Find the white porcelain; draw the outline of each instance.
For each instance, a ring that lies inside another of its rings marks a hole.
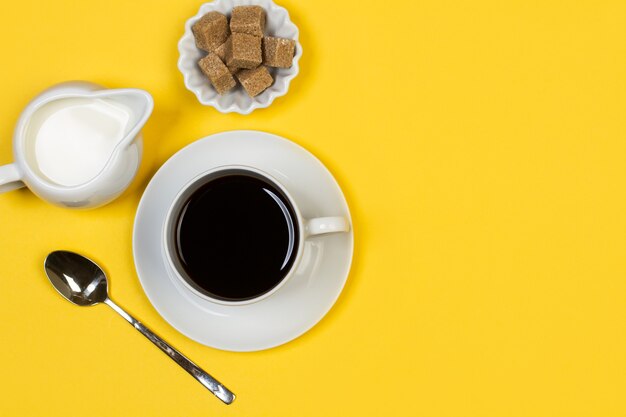
[[[248,114],[258,108],[268,107],[276,98],[286,94],[291,81],[299,72],[298,62],[302,54],[302,47],[298,41],[299,31],[295,24],[291,21],[287,10],[270,0],[218,0],[202,5],[198,13],[187,21],[185,27],[185,32],[178,45],[180,55],[177,66],[183,75],[185,86],[196,95],[201,104],[214,107],[222,113],[236,112],[242,114]],[[197,63],[206,54],[196,47],[194,38],[191,28],[195,22],[208,12],[217,11],[229,16],[233,7],[244,5],[258,5],[264,8],[266,12],[266,35],[297,40],[292,67],[287,69],[279,68],[268,68],[274,79],[273,85],[256,97],[250,98],[240,85],[224,95],[219,95],[198,67]]]
[[[213,135],[195,142],[178,152],[163,165],[151,180],[142,197],[136,215],[133,236],[134,259],[140,281],[150,301],[163,318],[179,331],[197,342],[219,349],[235,351],[252,351],[266,349],[283,344],[303,334],[321,320],[333,305],[343,289],[351,264],[353,249],[353,232],[327,234],[311,237],[305,240],[299,266],[281,288],[266,298],[250,304],[240,305],[225,305],[208,300],[189,290],[168,262],[163,236],[169,209],[181,190],[191,181],[206,172],[220,167],[232,165],[252,167],[268,174],[279,182],[296,204],[303,218],[312,219],[330,215],[342,217],[351,225],[350,213],[345,199],[336,181],[322,163],[306,150],[292,142],[271,134],[255,131],[233,131]]]
[[[305,245],[307,239],[324,234],[346,232],[350,230],[349,220],[342,216],[327,216],[308,219],[304,218],[295,200],[280,181],[267,172],[252,166],[236,165],[226,165],[213,168],[195,177],[185,185],[174,199],[168,210],[162,237],[168,266],[174,271],[177,278],[192,292],[202,298],[215,303],[234,306],[254,303],[269,297],[279,290],[294,274],[302,262]],[[280,283],[269,291],[257,297],[242,301],[227,301],[214,298],[199,291],[182,276],[181,269],[176,255],[175,246],[174,224],[179,216],[181,206],[186,201],[190,194],[188,190],[192,191],[197,188],[199,184],[207,183],[213,177],[221,176],[234,171],[240,172],[244,171],[259,176],[268,181],[278,188],[289,201],[294,212],[299,232],[298,237],[297,252],[294,257],[292,266]]]
[[[152,112],[153,100],[149,93],[138,89],[107,89],[92,83],[75,81],[56,85],[46,90],[32,100],[21,114],[14,132],[13,145],[14,163],[0,167],[0,193],[26,186],[39,197],[53,204],[70,208],[89,208],[99,206],[111,201],[124,191],[135,176],[141,159],[142,143],[140,131]],[[52,182],[41,173],[33,161],[31,146],[27,146],[25,133],[33,115],[46,104],[66,98],[105,98],[122,103],[133,112],[125,137],[116,146],[104,167],[97,176],[87,182],[74,186],[65,186]]]

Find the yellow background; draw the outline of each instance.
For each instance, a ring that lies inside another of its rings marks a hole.
[[[136,415],[167,416],[622,416],[626,415],[626,144],[626,3],[622,1],[392,1],[367,4],[357,1],[281,1],[301,30],[301,71],[287,96],[247,116],[222,114],[198,104],[176,69],[177,45],[185,20],[197,12],[200,0],[20,1],[3,5],[0,15],[1,75],[0,163],[10,163],[12,130],[22,108],[39,90],[68,79],[86,79],[113,87],[141,87],[153,93],[157,107],[145,130],[145,154],[139,175],[128,191],[111,205],[92,211],[72,211],[51,206],[24,190],[0,196],[0,369],[0,415],[93,416]],[[285,136],[309,149],[329,167],[343,187],[353,214],[357,241],[353,269],[340,300],[323,321],[304,336],[282,347],[255,353],[225,353],[194,343],[173,330],[148,303],[134,272],[131,245],[133,217],[143,189],[158,167],[180,148],[205,135],[232,129],[258,129]],[[49,251],[62,247],[94,257],[109,270],[113,298],[238,393],[238,400],[230,407],[221,404],[106,306],[80,310],[58,297],[43,274],[42,260]]]

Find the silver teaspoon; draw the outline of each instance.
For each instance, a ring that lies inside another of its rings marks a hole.
[[[106,274],[99,266],[87,258],[75,253],[67,251],[55,251],[48,255],[44,263],[45,271],[52,284],[61,295],[74,304],[81,306],[90,306],[102,303],[106,304],[128,321],[131,325],[147,338],[221,400],[228,405],[236,399],[234,394],[211,376],[182,354],[171,346],[112,301],[108,295]]]

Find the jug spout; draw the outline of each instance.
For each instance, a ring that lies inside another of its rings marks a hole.
[[[133,139],[136,137],[147,121],[153,110],[154,104],[153,98],[148,92],[140,89],[120,89],[109,91],[109,98],[117,102],[125,107],[129,110],[129,119],[126,128],[125,141],[127,144],[132,143]]]

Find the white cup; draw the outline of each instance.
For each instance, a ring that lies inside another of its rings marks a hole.
[[[14,133],[13,142],[14,163],[0,166],[0,193],[9,191],[23,187],[27,187],[39,197],[53,204],[70,208],[89,208],[99,206],[111,201],[124,191],[135,176],[140,163],[142,147],[141,129],[148,119],[153,109],[153,100],[149,93],[138,89],[107,89],[92,83],[76,81],[59,84],[50,88],[33,99],[21,114]],[[39,166],[35,151],[34,122],[39,111],[51,104],[65,99],[105,99],[117,102],[129,109],[130,115],[123,137],[117,144],[101,171],[89,181],[76,185],[68,186],[54,182],[43,173]]]
[[[256,168],[239,165],[228,165],[219,167],[201,174],[190,181],[182,188],[174,199],[168,210],[162,234],[167,262],[178,280],[191,292],[201,298],[216,303],[226,305],[244,305],[254,303],[269,297],[281,288],[293,275],[302,261],[306,240],[314,236],[332,233],[349,232],[350,224],[346,218],[341,216],[321,217],[307,219],[303,217],[295,200],[280,182],[269,174]],[[176,232],[176,225],[181,208],[192,194],[203,185],[215,179],[239,173],[256,177],[268,182],[280,190],[292,207],[299,230],[297,251],[293,258],[293,262],[289,270],[280,282],[270,290],[254,298],[240,301],[231,301],[214,298],[204,292],[187,277],[177,255],[175,246]]]

